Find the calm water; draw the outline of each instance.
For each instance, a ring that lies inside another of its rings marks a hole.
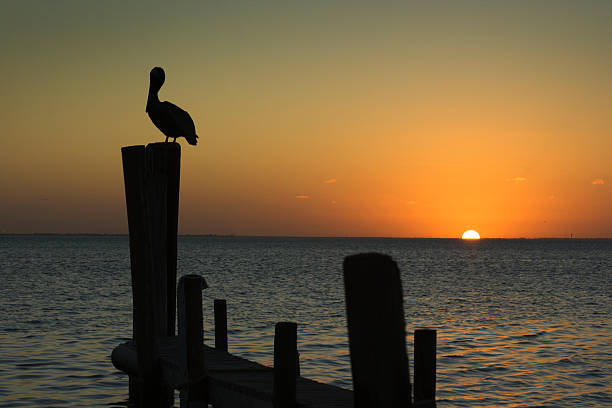
[[[205,340],[212,345],[212,299],[226,297],[228,304],[229,348],[233,353],[271,365],[274,323],[284,320],[299,322],[298,335],[302,372],[305,376],[350,389],[351,385],[341,270],[343,256],[372,250],[392,255],[402,271],[407,331],[430,327],[438,330],[438,395],[440,407],[513,406],[551,407],[612,406],[612,240],[483,240],[469,244],[460,240],[408,239],[330,239],[179,237],[179,274],[202,273],[211,287],[204,292]],[[0,236],[0,407],[45,406],[125,406],[128,379],[113,368],[109,355],[114,347],[131,336],[131,293],[127,236]],[[412,343],[410,335],[408,349],[411,355]]]

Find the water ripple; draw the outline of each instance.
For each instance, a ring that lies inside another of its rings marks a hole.
[[[358,252],[377,251],[392,255],[402,271],[409,354],[412,362],[412,330],[419,328],[438,329],[438,394],[440,407],[510,406],[549,407],[612,406],[612,349],[610,319],[612,308],[612,240],[486,240],[468,245],[459,240],[319,239],[180,237],[178,272],[203,274],[211,287],[204,292],[205,342],[214,340],[212,304],[214,298],[227,298],[230,351],[265,364],[272,364],[274,324],[279,321],[297,321],[302,375],[349,389],[352,385],[346,328],[342,274],[342,257]],[[0,377],[0,406],[5,407],[126,406],[127,377],[116,371],[108,358],[114,347],[132,336],[128,237],[0,236]]]

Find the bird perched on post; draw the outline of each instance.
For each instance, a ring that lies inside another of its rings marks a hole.
[[[165,80],[165,75],[164,70],[160,67],[154,67],[150,73],[150,83],[146,111],[153,123],[166,137],[166,143],[170,137],[175,140],[179,137],[184,137],[190,145],[196,145],[198,137],[195,131],[195,126],[193,121],[188,113],[177,106],[167,101],[161,102],[158,97],[158,93]]]

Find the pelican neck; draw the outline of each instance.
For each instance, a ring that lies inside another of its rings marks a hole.
[[[159,103],[158,93],[161,87],[161,84],[159,87],[155,87],[151,82],[149,88],[147,105],[151,103]]]

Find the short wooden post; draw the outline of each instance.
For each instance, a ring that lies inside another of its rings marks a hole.
[[[435,399],[436,381],[436,330],[419,329],[414,331],[414,399],[415,407],[436,407]]]
[[[391,257],[375,253],[368,253],[346,257],[343,266],[350,354],[354,392],[354,406],[358,408],[367,407],[403,408],[412,406],[408,359],[406,351],[405,330],[402,287],[398,267]]]
[[[202,277],[195,275],[186,275],[181,279],[184,279],[185,324],[185,336],[187,352],[188,388],[187,401],[201,403],[206,406],[208,396],[207,387],[206,370],[204,358],[203,329],[202,294],[202,290],[205,283]]]
[[[297,356],[297,324],[292,322],[280,322],[275,325],[274,352],[274,373],[273,400],[274,408],[292,408],[296,406],[296,380],[299,370],[299,362]]]
[[[214,299],[214,313],[215,335],[215,348],[227,352],[228,350],[227,323],[227,308],[225,299]]]

